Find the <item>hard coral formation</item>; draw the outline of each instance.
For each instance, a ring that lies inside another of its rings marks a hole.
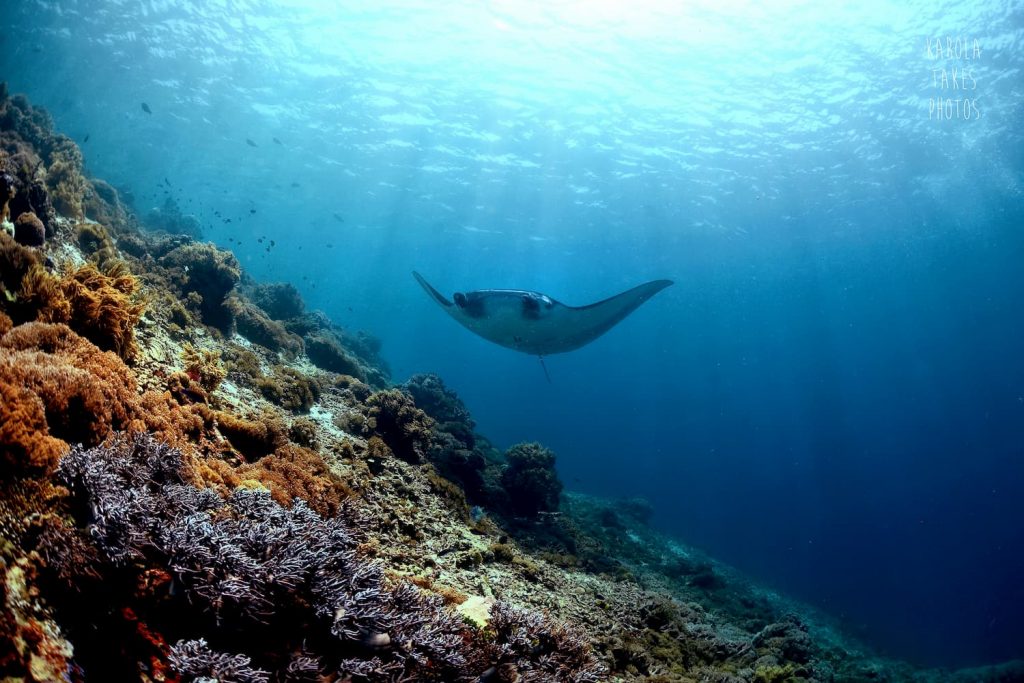
[[[40,246],[44,244],[46,237],[45,227],[41,220],[32,211],[27,211],[20,214],[15,222],[15,240],[19,243],[28,246]]]
[[[288,320],[300,317],[304,314],[304,304],[298,289],[290,283],[276,282],[256,285],[251,292],[251,301],[274,320]]]
[[[537,443],[523,443],[512,446],[505,454],[508,464],[500,479],[509,496],[509,502],[514,515],[534,516],[540,512],[556,511],[559,506],[559,501],[562,485],[554,468],[555,456],[553,452]]]
[[[366,374],[356,358],[349,354],[332,334],[325,332],[319,332],[305,337],[305,346],[307,355],[314,364],[323,369],[332,372],[352,376],[362,381],[366,381]]]
[[[373,393],[367,401],[369,422],[372,430],[377,433],[398,457],[411,462],[419,462],[425,455],[430,446],[432,435],[433,420],[417,407],[409,394],[398,389],[391,389]]]
[[[276,352],[283,352],[288,356],[293,357],[303,352],[303,341],[299,336],[288,331],[279,323],[272,319],[263,311],[245,298],[237,294],[232,294],[226,301],[226,307],[230,312],[234,319],[238,332],[251,341]]]
[[[173,249],[159,259],[159,263],[170,271],[171,280],[179,289],[183,296],[193,292],[200,296],[199,309],[204,323],[227,333],[233,331],[234,317],[227,303],[228,295],[240,279],[240,265],[233,254],[206,243],[187,243]]]

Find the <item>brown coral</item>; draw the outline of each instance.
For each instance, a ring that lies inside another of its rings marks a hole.
[[[84,218],[84,213],[82,204],[88,185],[82,173],[83,161],[80,150],[71,139],[63,135],[58,135],[51,141],[48,157],[49,164],[47,170],[46,183],[55,208],[62,214],[76,218]]]
[[[286,445],[255,463],[243,465],[237,469],[236,474],[240,481],[255,479],[268,488],[273,498],[281,505],[289,506],[294,498],[300,498],[321,515],[332,516],[337,514],[343,502],[352,492],[341,479],[331,472],[321,457],[309,449],[292,445]]]
[[[182,358],[185,364],[185,373],[191,381],[196,382],[208,393],[214,392],[226,376],[227,372],[220,358],[220,351],[213,350],[197,349],[190,344],[186,343],[182,353]]]
[[[0,304],[13,299],[20,288],[22,280],[32,266],[40,264],[40,259],[36,251],[18,244],[12,236],[0,229]]]
[[[63,278],[61,282],[61,288],[70,305],[70,317],[67,321],[70,326],[102,349],[114,351],[123,358],[132,358],[137,350],[134,338],[134,330],[145,307],[133,298],[139,282],[122,262],[115,262],[102,273],[94,264],[87,264]]]
[[[194,407],[197,414],[203,418],[208,429],[216,429],[246,461],[256,461],[270,454],[288,443],[287,429],[280,417],[272,413],[265,414],[257,420],[249,420],[199,404]]]
[[[283,352],[288,356],[293,357],[303,351],[303,340],[297,335],[289,332],[279,323],[272,319],[262,310],[246,299],[236,294],[227,297],[226,305],[234,317],[237,331],[252,342],[258,344],[276,352]]]
[[[434,421],[415,405],[411,395],[398,389],[375,392],[367,401],[369,422],[374,430],[400,458],[412,462],[420,462],[430,445]]]
[[[280,406],[296,413],[308,413],[321,394],[323,386],[314,378],[306,375],[292,368],[284,366],[275,366],[272,376],[259,379],[256,384],[260,391],[267,399]]]
[[[239,281],[241,276],[241,267],[233,254],[207,243],[187,243],[173,249],[159,259],[160,265],[169,269],[173,284],[180,289],[183,296],[194,293],[200,297],[199,308],[203,322],[224,332],[230,333],[234,325],[234,315],[226,305],[226,299],[229,293]]]
[[[137,411],[136,385],[130,371],[116,355],[101,350],[62,324],[27,323],[13,329],[0,337],[0,383],[3,399],[4,426],[0,433],[0,450],[16,471],[45,471],[53,465],[62,448],[60,442],[95,444],[100,442],[112,428],[129,428]]]
[[[19,243],[28,246],[40,246],[44,244],[46,237],[46,233],[45,226],[35,213],[28,211],[20,214],[15,222],[15,240]]]

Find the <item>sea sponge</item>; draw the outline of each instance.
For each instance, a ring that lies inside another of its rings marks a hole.
[[[425,455],[430,446],[434,421],[425,413],[417,407],[410,394],[398,389],[393,389],[375,392],[367,401],[369,422],[373,431],[377,433],[398,457],[410,462],[419,462]]]
[[[116,355],[101,350],[63,325],[32,322],[18,326],[0,337],[0,385],[3,391],[4,426],[0,434],[0,450],[18,471],[45,471],[51,467],[62,448],[56,439],[71,443],[96,444],[104,438],[111,428],[124,429],[131,427],[138,410],[136,387],[132,374]]]
[[[46,230],[44,225],[34,212],[28,211],[20,214],[15,222],[15,232],[14,237],[17,242],[24,245],[36,247],[44,244],[46,237]]]
[[[233,315],[238,332],[251,341],[276,352],[283,352],[288,356],[293,357],[303,352],[303,342],[299,336],[289,332],[279,323],[273,320],[263,311],[248,300],[236,294],[232,294],[226,299],[225,306]]]
[[[235,256],[229,251],[221,250],[209,243],[186,243],[171,250],[159,259],[159,264],[170,270],[171,282],[177,286],[183,295],[194,293],[200,295],[199,310],[203,323],[230,334],[234,326],[234,315],[226,305],[227,296],[240,280],[241,268]]]
[[[563,487],[554,468],[555,456],[553,452],[537,443],[520,443],[511,447],[505,454],[508,463],[501,477],[502,484],[509,496],[510,505],[514,514],[531,517],[541,512],[557,511],[559,504],[559,497]]]

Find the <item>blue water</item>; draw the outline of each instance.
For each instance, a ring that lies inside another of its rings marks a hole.
[[[924,665],[966,665],[1024,656],[1024,95],[1024,9],[1019,2],[722,3],[645,0],[435,2],[24,0],[5,3],[0,77],[52,112],[59,127],[81,143],[90,171],[130,192],[140,215],[170,198],[202,222],[205,237],[235,250],[255,278],[296,282],[309,304],[379,336],[397,381],[419,371],[436,371],[466,400],[484,433],[500,445],[538,439],[554,449],[569,489],[612,495],[646,495],[656,506],[655,524],[777,588],[825,608],[882,651]],[[431,304],[409,274],[415,268],[445,293],[492,287],[534,288],[570,304],[589,303],[652,278],[677,282],[592,346],[547,360],[551,384],[535,359],[493,346],[463,330]],[[933,114],[929,100],[971,99],[969,106]]]

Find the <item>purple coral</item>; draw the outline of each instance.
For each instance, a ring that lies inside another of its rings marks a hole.
[[[266,668],[285,680],[311,680],[334,673],[352,681],[371,683],[399,680],[476,682],[488,668],[511,661],[525,679],[588,683],[599,670],[584,642],[538,615],[501,606],[496,611],[493,633],[472,631],[439,597],[427,595],[408,583],[390,584],[380,563],[365,560],[356,553],[357,539],[352,529],[362,522],[353,509],[344,506],[337,517],[324,519],[297,498],[290,509],[276,504],[265,490],[238,489],[226,500],[184,482],[182,454],[147,435],[121,436],[95,449],[74,448],[63,460],[57,474],[78,500],[78,516],[106,561],[123,572],[154,565],[171,571],[176,599],[163,599],[161,620],[185,625],[178,627],[198,637],[197,629],[210,629],[213,642],[226,641],[241,654],[229,655],[211,650],[202,639],[186,637],[173,648],[170,660],[179,673],[238,681],[267,681]]]
[[[205,640],[201,639],[180,641],[171,648],[170,663],[179,673],[199,679],[214,680],[224,683],[264,683],[269,680],[269,673],[259,669],[252,669],[250,657],[242,655],[232,655],[211,650]]]

